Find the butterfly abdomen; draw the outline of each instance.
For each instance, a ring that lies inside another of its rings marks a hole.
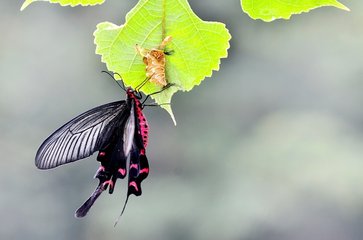
[[[147,120],[142,111],[142,109],[141,107],[137,107],[136,110],[136,116],[138,120],[139,127],[138,130],[138,134],[141,136],[143,143],[144,148],[146,148],[148,143],[148,138],[149,128]]]

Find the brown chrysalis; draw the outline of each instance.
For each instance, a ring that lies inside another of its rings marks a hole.
[[[150,82],[152,82],[164,87],[168,84],[167,83],[165,72],[166,59],[165,58],[166,53],[164,50],[166,45],[172,40],[172,36],[167,36],[162,42],[158,48],[148,49],[143,48],[137,45],[136,44],[136,49],[139,54],[143,57],[143,62],[145,63],[146,67],[146,76],[150,78]]]

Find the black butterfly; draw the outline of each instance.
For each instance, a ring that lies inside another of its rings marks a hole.
[[[117,177],[123,179],[127,175],[126,164],[127,159],[129,158],[128,188],[126,200],[120,216],[122,215],[130,195],[133,194],[137,196],[141,195],[141,182],[148,176],[149,170],[149,166],[145,151],[148,141],[148,123],[142,111],[145,100],[141,103],[140,101],[142,97],[138,90],[126,89],[127,99],[120,101],[110,103],[94,108],[76,117],[57,130],[43,142],[37,152],[35,159],[35,165],[40,169],[48,169],[85,158],[98,151],[97,159],[101,164],[95,175],[99,180],[99,184],[93,193],[89,198],[75,213],[75,217],[84,217],[101,193],[108,188],[111,195],[113,191]]]

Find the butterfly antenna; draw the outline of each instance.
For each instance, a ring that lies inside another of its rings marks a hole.
[[[114,224],[114,226],[115,228],[119,220],[123,214],[125,210],[128,200],[130,195],[128,193],[128,196],[127,196],[122,210],[120,214],[116,220]]]
[[[135,91],[139,92],[142,87],[148,82],[151,77],[146,77],[135,89]]]
[[[102,71],[102,73],[105,73],[109,75],[117,84],[117,85],[125,91],[126,91],[126,89],[123,83],[121,75],[117,73],[114,73],[114,74],[119,76],[121,80],[121,84],[122,83],[121,85],[118,80],[114,78],[114,77],[110,72],[106,71]]]

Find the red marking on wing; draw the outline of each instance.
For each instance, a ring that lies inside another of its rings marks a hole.
[[[149,168],[143,168],[145,169],[141,169],[139,172],[139,174],[145,173],[149,173]]]
[[[139,191],[138,187],[135,181],[133,181],[129,183],[129,186],[133,186],[137,192]]]
[[[112,180],[108,180],[104,182],[103,183],[103,188],[106,189],[108,185],[109,187],[110,185],[110,189],[113,189],[114,185],[113,181]]]
[[[121,168],[119,168],[118,171],[122,176],[125,176],[126,174],[126,170]]]
[[[104,166],[100,166],[97,171],[97,172],[104,171],[105,171],[105,167]]]
[[[103,172],[101,173],[105,172],[105,167],[101,165],[97,170],[94,176],[94,178],[97,178],[100,173]]]
[[[138,164],[131,164],[130,166],[130,170],[131,168],[138,169]]]
[[[104,152],[99,152],[99,156],[103,157],[104,156],[107,154]]]

